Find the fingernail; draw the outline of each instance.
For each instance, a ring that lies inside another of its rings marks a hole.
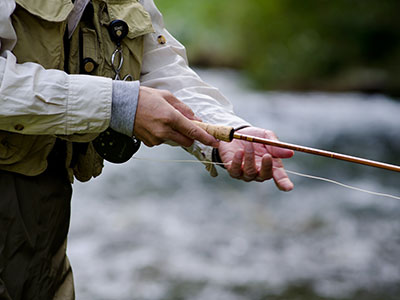
[[[293,190],[294,186],[292,182],[290,182],[288,186],[286,186],[284,190],[285,192],[289,192],[289,191]]]

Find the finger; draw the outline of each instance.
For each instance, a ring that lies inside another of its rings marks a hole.
[[[173,122],[174,129],[184,135],[190,139],[195,140],[197,140],[205,145],[211,146],[216,148],[219,146],[219,142],[211,135],[201,128],[197,126],[192,122],[188,119],[179,114],[177,116],[176,122]]]
[[[242,163],[244,154],[245,153],[241,150],[235,153],[230,166],[228,169],[228,171],[231,177],[239,179],[242,175]]]
[[[260,182],[271,179],[273,175],[273,164],[271,155],[267,154],[265,154],[262,158],[260,172],[259,170],[259,175],[256,180]]]
[[[273,174],[273,178],[276,185],[280,190],[284,191],[288,191],[292,190],[294,186],[293,184],[290,180],[284,169],[282,161],[279,159],[273,159],[273,171],[272,169]]]
[[[165,142],[166,141],[172,141],[184,147],[189,147],[193,144],[194,140],[187,137],[171,129],[167,130],[169,131],[163,131],[163,133],[161,134],[155,135],[154,133],[148,132],[146,131],[144,135],[140,137],[137,136],[146,146],[151,147],[159,145]]]
[[[193,120],[201,122],[203,122],[202,119],[195,115],[194,116]],[[190,119],[190,118],[189,117],[189,119]]]
[[[194,142],[194,140],[189,138],[186,136],[181,134],[181,133],[175,131],[171,131],[167,136],[167,140],[173,141],[174,142],[184,147],[190,147]]]
[[[243,177],[244,181],[249,181],[253,180],[257,177],[258,173],[255,162],[254,149],[252,143],[247,142],[245,143],[244,152],[244,156],[243,173]]]
[[[164,142],[163,140],[156,137],[149,132],[148,131],[144,131],[142,135],[138,136],[139,135],[135,136],[142,141],[147,147],[151,147],[159,145],[163,143]]]
[[[294,155],[294,151],[288,149],[270,146],[266,146],[273,157],[284,158],[290,158]],[[278,139],[274,132],[270,131],[266,131],[266,138],[274,140],[278,140]]]
[[[168,91],[163,91],[162,94],[165,100],[181,113],[186,117],[191,120],[196,120],[200,121],[201,120],[197,117],[195,115],[191,108],[184,103],[178,99],[171,93]]]

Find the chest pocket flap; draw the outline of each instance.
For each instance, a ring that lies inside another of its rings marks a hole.
[[[139,36],[154,32],[150,15],[137,0],[107,0],[108,7],[109,13],[111,20],[120,19],[124,21],[129,25],[129,29],[128,38],[133,39]]]
[[[73,10],[73,5],[71,0],[54,0],[50,1],[46,0],[17,0],[15,2],[28,11],[32,14],[41,18],[48,21],[55,22],[61,22],[66,20],[69,14]]]

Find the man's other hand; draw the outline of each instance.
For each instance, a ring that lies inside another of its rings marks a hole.
[[[286,191],[292,190],[294,186],[286,174],[281,158],[289,158],[293,156],[293,151],[291,150],[238,140],[234,140],[229,143],[220,141],[219,152],[221,159],[224,163],[227,170],[231,177],[246,181],[257,181],[261,182],[273,178],[277,187],[281,190]],[[263,138],[273,139],[277,139],[274,132],[254,127],[248,127],[237,132]]]

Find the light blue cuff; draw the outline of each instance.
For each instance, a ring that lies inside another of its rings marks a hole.
[[[133,136],[133,130],[138,101],[140,82],[138,81],[113,81],[112,102],[112,110],[111,114],[110,127],[116,131],[125,134],[129,136]]]

